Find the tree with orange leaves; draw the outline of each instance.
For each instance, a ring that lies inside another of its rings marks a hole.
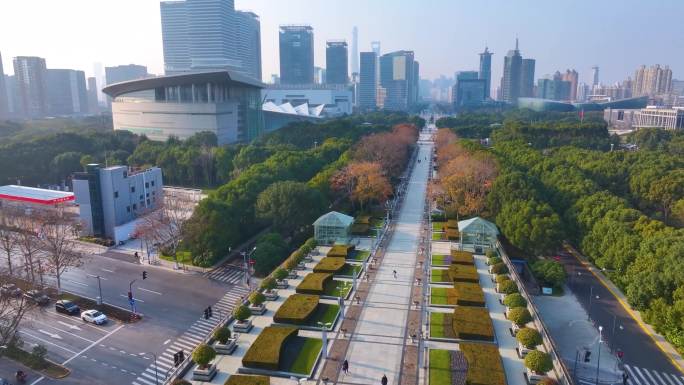
[[[377,162],[357,162],[350,164],[342,170],[334,175],[331,181],[333,189],[346,195],[352,200],[359,204],[362,210],[368,202],[373,202],[384,203],[393,191],[387,177],[383,174],[381,165]]]

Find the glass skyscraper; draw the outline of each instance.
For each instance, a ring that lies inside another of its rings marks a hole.
[[[490,98],[491,82],[491,57],[494,53],[489,52],[486,46],[484,52],[480,53],[480,57],[479,78],[485,80],[485,98]]]
[[[377,98],[378,76],[378,57],[376,53],[371,51],[372,52],[360,52],[360,59],[359,90],[359,95],[358,104],[360,109],[364,111],[373,110],[376,108]]]
[[[396,51],[380,56],[380,84],[385,91],[384,108],[390,110],[406,111],[411,106],[417,102],[418,90],[418,79],[419,74],[418,65],[414,60],[414,51]]]
[[[344,41],[326,41],[326,83],[331,84],[344,85],[348,83],[348,54],[347,43]]]
[[[287,25],[285,26],[280,26],[279,35],[280,71],[280,83],[285,85],[314,84],[314,52],[313,27],[306,25]]]

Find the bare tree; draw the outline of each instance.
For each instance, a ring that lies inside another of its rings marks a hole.
[[[74,230],[77,226],[77,222],[71,218],[67,217],[61,209],[44,212],[39,218],[41,225],[40,232],[41,248],[45,254],[46,269],[56,276],[58,294],[61,293],[61,277],[64,272],[70,268],[82,265],[84,257],[76,248],[74,240]]]
[[[28,215],[23,215],[16,218],[17,229],[16,238],[18,247],[24,259],[23,267],[25,271],[27,280],[34,285],[39,277],[41,286],[44,286],[43,271],[41,260],[41,242],[38,236],[40,228],[39,222],[32,216]]]
[[[29,305],[23,296],[16,298],[9,296],[2,296],[0,299],[0,346],[6,346],[11,344],[14,340],[17,329]]]
[[[17,243],[17,235],[16,218],[18,213],[14,210],[5,206],[0,212],[0,246],[6,257],[9,276],[14,274],[13,268],[12,255],[16,251]]]

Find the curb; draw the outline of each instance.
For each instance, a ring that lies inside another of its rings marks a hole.
[[[627,302],[623,293],[606,277],[599,271],[582,255],[571,245],[565,245],[566,249],[586,268],[591,272],[594,276],[618,301],[624,310],[636,321],[639,326],[653,341],[658,347],[668,358],[673,365],[684,375],[684,360],[676,350],[663,336],[658,333],[642,319],[640,312],[633,310]]]

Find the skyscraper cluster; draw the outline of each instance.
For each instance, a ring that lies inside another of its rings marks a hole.
[[[160,2],[165,73],[169,74],[220,69],[231,69],[256,79],[261,79],[261,63],[260,22],[258,16],[251,12],[235,11],[234,0],[175,0]]]
[[[562,74],[557,70],[553,75],[538,79],[537,83],[536,96],[539,98],[562,101],[573,101],[577,100],[578,76],[577,71],[568,69],[566,72]]]
[[[655,65],[650,67],[643,65],[636,70],[635,73],[632,85],[632,92],[633,96],[641,96],[646,95],[651,96],[672,93],[672,70],[667,66],[662,67],[658,64]]]
[[[364,111],[377,109],[398,110],[407,110],[416,104],[419,99],[419,62],[415,60],[413,51],[402,50],[388,53],[379,57],[380,46],[379,42],[372,42],[372,51],[360,53],[361,63],[359,81],[359,108]]]
[[[518,40],[516,37],[516,45],[514,50],[510,50],[504,58],[504,69],[501,84],[502,99],[507,102],[512,103],[516,103],[519,97],[532,97],[534,93],[534,83],[535,63],[535,59],[523,59],[519,50]]]

